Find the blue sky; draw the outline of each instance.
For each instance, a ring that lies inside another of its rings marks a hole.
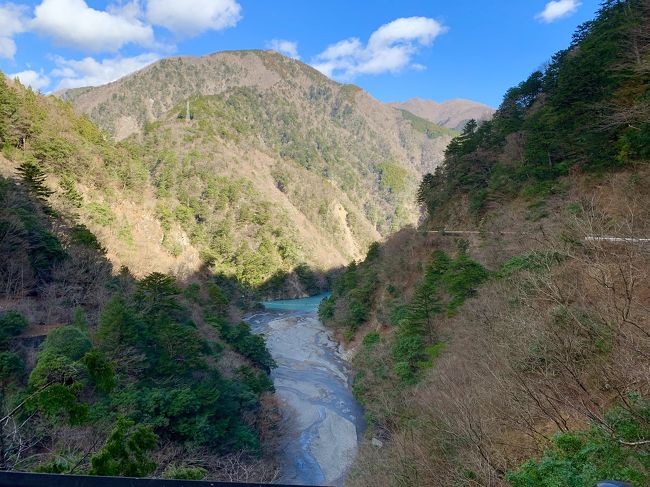
[[[177,55],[202,55],[222,50],[273,48],[313,65],[336,80],[358,84],[380,100],[391,101],[419,97],[441,101],[452,98],[469,98],[497,107],[505,90],[520,81],[550,58],[553,53],[567,46],[576,27],[594,16],[599,0],[393,0],[356,1],[352,0],[127,0],[105,1],[77,0],[0,0],[0,69],[45,92],[61,88],[109,82],[162,57]]]

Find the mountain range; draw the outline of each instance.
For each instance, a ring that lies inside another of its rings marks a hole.
[[[179,256],[197,256],[221,272],[236,273],[244,254],[257,251],[262,241],[272,248],[269,269],[251,280],[258,284],[301,263],[320,268],[332,268],[362,257],[370,243],[418,219],[415,192],[420,177],[441,164],[445,147],[456,132],[410,112],[384,104],[354,85],[336,83],[307,65],[272,51],[231,51],[200,57],[167,58],[106,86],[68,90],[57,94],[119,141],[139,144],[146,159],[159,220],[163,226],[161,242]],[[280,249],[285,237],[261,236],[259,220],[248,229],[248,217],[236,216],[238,208],[216,208],[215,203],[233,182],[242,187],[239,206],[269,208],[252,213],[273,213],[273,218],[264,215],[262,221],[284,221],[282,233],[297,245],[289,252]],[[456,116],[450,106],[445,113],[457,121],[465,118],[467,110]]]

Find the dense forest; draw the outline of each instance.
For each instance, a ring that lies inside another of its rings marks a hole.
[[[448,147],[443,165],[423,179],[417,196],[427,218],[418,229],[405,229],[370,249],[364,262],[351,264],[333,284],[333,296],[321,304],[320,317],[356,348],[354,392],[366,408],[370,429],[349,485],[512,485],[518,487],[589,487],[606,478],[625,480],[639,487],[650,484],[650,380],[646,366],[650,351],[649,288],[650,252],[645,240],[650,229],[649,157],[650,144],[650,4],[644,0],[605,0],[596,18],[578,28],[570,47],[554,56],[545,68],[507,92],[492,121],[469,124]]]

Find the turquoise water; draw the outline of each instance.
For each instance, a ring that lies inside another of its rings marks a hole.
[[[330,297],[332,293],[328,292],[319,295],[307,298],[288,300],[267,301],[262,303],[265,309],[269,311],[289,311],[311,313],[317,313],[320,302],[325,298]]]

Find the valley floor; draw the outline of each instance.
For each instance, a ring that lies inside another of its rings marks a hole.
[[[278,366],[272,374],[276,392],[285,409],[285,427],[282,433],[283,453],[283,470],[280,480],[284,482],[294,482],[304,485],[342,485],[356,454],[358,433],[363,429],[363,411],[352,395],[349,385],[349,371],[337,345],[317,317],[316,310],[319,298],[279,302],[282,311],[271,310],[249,316],[247,320],[254,331],[265,336],[267,345]]]

